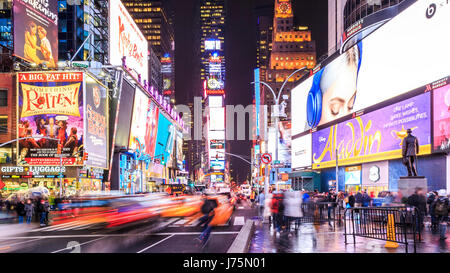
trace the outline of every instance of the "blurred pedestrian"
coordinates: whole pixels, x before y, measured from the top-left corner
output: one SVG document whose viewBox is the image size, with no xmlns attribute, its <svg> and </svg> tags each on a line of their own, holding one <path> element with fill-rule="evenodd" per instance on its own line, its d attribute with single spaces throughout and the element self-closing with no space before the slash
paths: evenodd
<svg viewBox="0 0 450 273">
<path fill-rule="evenodd" d="M 328 220 L 334 219 L 335 209 L 337 205 L 337 197 L 333 190 L 329 191 L 329 192 L 327 196 L 326 202 L 328 202 Z M 332 218 L 331 212 L 333 212 L 333 216 Z"/>
<path fill-rule="evenodd" d="M 431 229 L 433 232 L 437 231 L 439 227 L 439 223 L 437 220 L 438 218 L 435 213 L 435 208 L 434 203 L 438 198 L 438 193 L 433 191 L 428 194 L 427 203 L 429 207 L 428 211 L 429 211 L 431 223 Z"/>
<path fill-rule="evenodd" d="M 25 203 L 26 220 L 27 224 L 31 224 L 33 213 L 34 215 L 34 205 L 31 200 L 32 199 L 28 199 L 26 205 Z"/>
<path fill-rule="evenodd" d="M 294 191 L 292 192 L 287 192 L 285 193 L 284 204 L 285 209 L 284 210 L 284 214 L 286 218 L 287 222 L 287 231 L 290 231 L 291 223 L 294 222 L 295 224 L 295 230 L 297 230 L 299 225 L 300 218 L 303 216 L 302 211 L 302 196 L 300 192 L 298 191 Z"/>
<path fill-rule="evenodd" d="M 256 198 L 257 203 L 258 201 L 258 214 L 261 219 L 264 220 L 264 212 L 265 198 L 264 191 L 263 193 L 262 189 Z"/>
<path fill-rule="evenodd" d="M 274 193 L 272 199 L 271 208 L 272 218 L 275 230 L 279 232 L 281 230 L 282 220 L 282 216 L 283 216 L 281 208 L 283 202 L 281 193 Z"/>
<path fill-rule="evenodd" d="M 364 191 L 363 195 L 362 196 L 362 206 L 365 207 L 369 207 L 370 205 L 370 203 L 372 199 L 368 194 L 367 191 Z"/>
<path fill-rule="evenodd" d="M 310 200 L 310 196 L 306 190 L 304 189 L 302 189 L 302 195 L 303 193 L 302 198 L 303 203 L 308 203 Z"/>
<path fill-rule="evenodd" d="M 195 239 L 199 240 L 201 243 L 205 244 L 209 238 L 212 228 L 213 227 L 209 225 L 215 215 L 214 210 L 218 205 L 216 201 L 212 199 L 208 199 L 206 195 L 207 194 L 203 194 L 203 204 L 201 208 L 201 212 L 203 213 L 203 216 L 201 217 L 198 225 L 202 225 L 203 224 L 202 232 L 198 238 Z"/>
<path fill-rule="evenodd" d="M 38 212 L 40 220 L 40 225 L 41 227 L 46 225 L 47 223 L 47 215 L 49 211 L 49 206 L 48 201 L 47 203 L 45 199 L 40 199 L 40 201 L 38 205 Z"/>
<path fill-rule="evenodd" d="M 268 219 L 269 221 L 269 225 L 271 225 L 273 220 L 271 216 L 271 207 L 273 195 L 270 191 L 265 197 L 264 206 L 263 219 Z"/>
<path fill-rule="evenodd" d="M 16 207 L 16 211 L 18 216 L 18 220 L 21 225 L 24 221 L 24 217 L 26 216 L 25 205 L 23 201 L 24 200 L 20 200 Z"/>
<path fill-rule="evenodd" d="M 423 189 L 419 187 L 415 188 L 415 193 L 408 197 L 407 202 L 408 206 L 416 207 L 418 212 L 417 219 L 417 232 L 421 232 L 423 225 L 424 216 L 427 214 L 426 202 L 426 198 Z"/>
<path fill-rule="evenodd" d="M 437 217 L 437 222 L 438 220 L 439 226 L 440 240 L 444 240 L 447 239 L 446 234 L 447 226 L 448 222 L 449 204 L 449 198 L 447 197 L 447 193 L 445 189 L 442 189 L 438 191 L 438 196 L 434 202 L 433 203 L 433 209 Z"/>
<path fill-rule="evenodd" d="M 361 191 L 358 191 L 356 195 L 355 196 L 355 207 L 362 207 L 363 203 L 363 193 L 362 195 Z"/>
</svg>

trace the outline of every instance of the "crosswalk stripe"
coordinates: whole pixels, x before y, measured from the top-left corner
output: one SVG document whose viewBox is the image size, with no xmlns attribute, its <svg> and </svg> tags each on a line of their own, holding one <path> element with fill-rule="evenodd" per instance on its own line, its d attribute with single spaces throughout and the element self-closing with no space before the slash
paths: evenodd
<svg viewBox="0 0 450 273">
<path fill-rule="evenodd" d="M 244 225 L 245 221 L 245 217 L 243 216 L 236 216 L 234 220 L 234 224 L 232 224 L 236 226 L 240 225 Z"/>
</svg>

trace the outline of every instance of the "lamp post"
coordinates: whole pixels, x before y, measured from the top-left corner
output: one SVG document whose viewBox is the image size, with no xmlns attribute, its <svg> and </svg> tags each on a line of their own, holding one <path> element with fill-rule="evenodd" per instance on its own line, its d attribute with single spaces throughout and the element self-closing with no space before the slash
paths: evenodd
<svg viewBox="0 0 450 273">
<path fill-rule="evenodd" d="M 277 107 L 277 115 L 275 115 L 275 127 L 276 135 L 275 156 L 275 161 L 278 161 L 278 152 L 279 134 L 278 130 L 279 116 L 279 106 L 280 108 L 279 100 L 285 86 L 289 79 L 297 73 L 306 69 L 308 67 L 304 67 L 296 70 L 289 75 L 285 80 L 282 85 L 278 94 L 278 95 L 275 93 L 271 86 L 267 83 L 262 81 L 253 82 L 250 84 L 262 84 L 268 88 L 271 91 L 274 98 L 275 104 L 276 109 Z M 268 191 L 268 171 L 266 170 L 265 189 L 265 194 L 267 197 Z M 278 170 L 279 169 L 275 168 L 275 178 L 278 182 Z M 278 189 L 278 183 L 276 183 L 277 185 L 277 191 Z"/>
</svg>

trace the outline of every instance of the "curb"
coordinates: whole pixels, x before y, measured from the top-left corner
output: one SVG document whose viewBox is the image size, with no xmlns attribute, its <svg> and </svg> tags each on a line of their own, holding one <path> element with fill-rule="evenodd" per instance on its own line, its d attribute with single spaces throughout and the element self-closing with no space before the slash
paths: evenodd
<svg viewBox="0 0 450 273">
<path fill-rule="evenodd" d="M 255 222 L 252 220 L 247 220 L 247 221 L 241 230 L 228 250 L 227 253 L 246 253 L 248 252 L 251 240 L 255 231 Z"/>
</svg>

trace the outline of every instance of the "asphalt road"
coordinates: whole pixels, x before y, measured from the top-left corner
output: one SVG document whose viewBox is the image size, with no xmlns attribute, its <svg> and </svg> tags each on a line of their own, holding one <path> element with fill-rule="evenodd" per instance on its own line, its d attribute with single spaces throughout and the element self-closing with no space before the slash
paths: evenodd
<svg viewBox="0 0 450 273">
<path fill-rule="evenodd" d="M 99 229 L 76 229 L 79 227 L 63 226 L 50 226 L 42 228 L 38 227 L 28 232 L 5 236 L 0 235 L 0 253 L 97 253 L 226 253 L 239 232 L 246 221 L 257 215 L 256 209 L 251 209 L 247 202 L 236 205 L 236 209 L 231 218 L 229 225 L 214 227 L 209 241 L 203 249 L 195 239 L 201 232 L 201 228 L 196 226 L 200 214 L 187 218 L 164 218 L 157 221 L 126 227 L 117 230 Z"/>
</svg>

